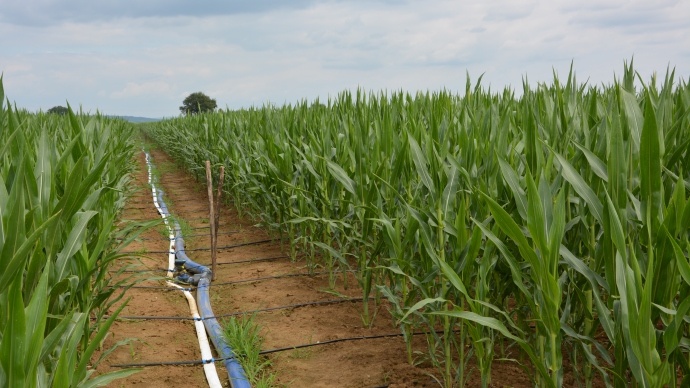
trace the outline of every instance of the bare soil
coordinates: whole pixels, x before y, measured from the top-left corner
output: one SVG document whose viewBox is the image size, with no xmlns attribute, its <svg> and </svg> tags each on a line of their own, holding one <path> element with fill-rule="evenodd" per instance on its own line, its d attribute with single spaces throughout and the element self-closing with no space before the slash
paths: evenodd
<svg viewBox="0 0 690 388">
<path fill-rule="evenodd" d="M 229 282 L 287 274 L 308 274 L 306 261 L 291 262 L 279 241 L 265 241 L 274 238 L 248 218 L 238 216 L 237 210 L 230 204 L 221 207 L 218 247 L 258 242 L 250 245 L 219 249 L 217 258 L 219 265 L 210 293 L 214 312 L 217 316 L 300 303 L 331 300 L 344 296 L 361 299 L 362 293 L 350 273 L 346 289 L 340 276 L 335 289 L 331 289 L 326 275 L 307 275 L 225 284 Z M 275 353 L 268 355 L 281 386 L 296 387 L 439 387 L 438 382 L 431 376 L 438 372 L 417 355 L 418 365 L 409 365 L 403 337 L 386 338 L 343 342 Z M 343 338 L 399 333 L 383 301 L 371 328 L 362 324 L 362 301 L 351 301 L 346 303 L 316 305 L 256 313 L 255 319 L 262 329 L 265 350 Z M 137 362 L 197 360 L 200 356 L 192 321 L 119 320 L 105 344 L 106 348 L 124 339 L 135 338 L 131 344 L 119 347 L 99 368 L 99 373 L 113 369 L 108 365 Z M 174 164 L 165 153 L 155 149 L 150 152 L 160 176 L 166 202 L 171 212 L 188 226 L 185 238 L 188 256 L 198 263 L 211 266 L 210 246 L 206 184 L 197 181 Z M 178 292 L 155 289 L 131 289 L 126 292 L 130 300 L 122 315 L 172 316 L 189 317 L 189 310 L 184 297 Z M 206 385 L 202 366 L 147 367 L 129 378 L 112 383 L 114 387 L 135 386 L 158 387 Z M 127 249 L 132 253 L 147 253 L 140 261 L 142 267 L 155 270 L 167 268 L 167 256 L 166 252 L 168 240 L 162 226 L 148 231 Z M 151 201 L 143 153 L 137 157 L 139 168 L 132 190 L 136 190 L 123 215 L 123 219 L 151 220 L 160 218 Z M 516 363 L 495 361 L 492 368 L 493 386 L 532 387 L 529 378 Z M 416 336 L 413 348 L 421 354 L 427 353 L 425 336 Z M 221 363 L 216 363 L 221 380 L 227 380 L 227 375 Z M 160 279 L 145 280 L 141 285 L 163 285 Z M 274 260 L 236 263 L 254 258 L 278 258 Z M 477 378 L 469 382 L 468 386 L 480 386 Z M 158 271 L 146 275 L 164 276 L 166 272 Z M 118 265 L 130 265 L 135 261 L 124 261 Z"/>
</svg>

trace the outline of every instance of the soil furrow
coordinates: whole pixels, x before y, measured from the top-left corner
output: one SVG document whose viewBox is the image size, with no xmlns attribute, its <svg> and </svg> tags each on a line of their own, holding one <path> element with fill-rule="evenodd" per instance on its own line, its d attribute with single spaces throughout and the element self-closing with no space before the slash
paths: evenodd
<svg viewBox="0 0 690 388">
<path fill-rule="evenodd" d="M 287 243 L 265 240 L 276 239 L 250 219 L 238 217 L 238 212 L 229 201 L 220 208 L 220 222 L 217 246 L 240 246 L 218 250 L 216 279 L 210 290 L 214 315 L 230 315 L 255 310 L 341 297 L 358 299 L 362 294 L 352 273 L 338 274 L 335 287 L 330 288 L 328 275 L 269 278 L 275 276 L 325 271 L 320 266 L 310 267 L 305 260 L 291 261 L 287 256 Z M 408 365 L 404 342 L 400 338 L 381 339 L 345 342 L 275 353 L 268 355 L 280 385 L 294 387 L 312 387 L 437 386 L 427 374 L 433 370 Z M 272 349 L 343 338 L 388 334 L 398 332 L 385 307 L 380 307 L 373 325 L 369 328 L 362 323 L 362 301 L 316 305 L 269 311 L 253 314 L 265 338 L 264 349 Z M 135 338 L 130 345 L 119 347 L 108 360 L 106 364 L 194 360 L 200 358 L 192 322 L 180 320 L 121 320 L 115 324 L 105 346 L 127 338 Z M 211 267 L 210 237 L 197 229 L 208 227 L 208 200 L 206 191 L 193 177 L 179 170 L 165 153 L 154 149 L 150 153 L 160 175 L 158 185 L 164 192 L 164 199 L 171 213 L 182 225 L 187 255 L 196 262 Z M 188 316 L 189 312 L 184 298 L 178 293 L 156 288 L 137 288 L 126 291 L 130 301 L 122 316 Z M 160 387 L 177 385 L 206 386 L 201 366 L 161 366 L 147 368 L 130 378 L 114 382 L 112 386 L 143 386 Z M 167 267 L 167 233 L 162 223 L 144 234 L 127 248 L 127 252 L 141 255 L 132 270 L 162 269 Z M 156 219 L 158 215 L 152 203 L 150 208 L 142 206 L 147 196 L 138 192 L 132 205 L 123 213 L 123 219 Z M 148 189 L 144 157 L 139 155 L 140 170 L 136 180 L 136 190 Z M 162 281 L 153 279 L 139 282 L 145 286 L 161 286 Z M 256 278 L 268 278 L 260 281 L 223 285 L 219 284 Z M 420 350 L 425 350 L 424 337 L 419 335 L 414 344 Z M 161 273 L 137 274 L 138 280 L 165 275 Z M 227 375 L 221 363 L 216 363 L 219 374 L 224 381 Z M 120 265 L 135 263 L 130 259 Z"/>
<path fill-rule="evenodd" d="M 399 338 L 385 338 L 373 340 L 346 342 L 276 353 L 269 356 L 279 383 L 292 387 L 371 387 L 384 385 L 397 386 L 437 386 L 427 373 L 432 371 L 408 365 L 404 342 Z M 255 321 L 261 326 L 265 350 L 341 338 L 395 333 L 400 330 L 394 325 L 385 307 L 381 307 L 372 327 L 363 326 L 361 315 L 362 301 L 354 303 L 327 304 L 291 309 L 269 311 L 254 315 Z M 221 315 L 298 303 L 342 297 L 361 297 L 362 294 L 352 273 L 347 273 L 347 289 L 343 283 L 343 274 L 339 274 L 334 288 L 329 287 L 328 275 L 278 278 L 256 282 L 211 286 L 210 293 L 214 314 Z M 274 257 L 278 259 L 218 266 L 215 283 L 228 282 L 293 273 L 309 273 L 309 267 L 304 260 L 293 262 L 287 257 L 287 242 L 274 241 L 217 250 L 217 262 L 224 263 Z M 153 163 L 161 170 L 160 182 L 171 213 L 189 227 L 208 226 L 208 199 L 206 189 L 192 177 L 174 168 L 174 164 L 166 154 L 157 150 L 152 150 Z M 240 218 L 233 204 L 226 203 L 220 207 L 220 222 L 217 247 L 251 243 L 275 238 L 249 218 Z M 210 266 L 211 254 L 209 250 L 196 250 L 210 247 L 210 237 L 199 232 L 191 232 L 185 238 L 185 248 L 189 257 L 197 263 Z M 425 349 L 424 337 L 415 338 L 419 350 Z M 312 271 L 323 272 L 324 268 L 316 267 Z"/>
</svg>

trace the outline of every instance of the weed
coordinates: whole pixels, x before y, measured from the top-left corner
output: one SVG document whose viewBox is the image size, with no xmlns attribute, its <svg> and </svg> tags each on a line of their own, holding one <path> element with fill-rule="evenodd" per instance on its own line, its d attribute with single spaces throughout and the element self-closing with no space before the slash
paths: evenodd
<svg viewBox="0 0 690 388">
<path fill-rule="evenodd" d="M 241 317 L 232 317 L 224 321 L 224 334 L 227 341 L 233 349 L 251 384 L 257 387 L 274 387 L 276 378 L 275 373 L 268 370 L 271 364 L 269 359 L 260 355 L 261 348 L 263 344 L 263 338 L 260 334 L 260 329 L 258 325 L 254 320 L 254 316 L 243 316 Z"/>
</svg>

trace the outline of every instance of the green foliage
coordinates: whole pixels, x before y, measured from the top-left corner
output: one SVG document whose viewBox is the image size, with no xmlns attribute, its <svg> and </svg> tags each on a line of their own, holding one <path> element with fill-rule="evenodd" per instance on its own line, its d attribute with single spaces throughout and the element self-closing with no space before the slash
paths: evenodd
<svg viewBox="0 0 690 388">
<path fill-rule="evenodd" d="M 263 345 L 263 338 L 260 334 L 260 328 L 255 322 L 253 316 L 244 316 L 240 317 L 232 317 L 223 322 L 225 340 L 234 351 L 247 376 L 252 386 L 259 387 L 274 387 L 278 385 L 274 382 L 276 377 L 274 373 L 269 371 L 270 361 L 264 356 L 259 355 Z"/>
<path fill-rule="evenodd" d="M 202 113 L 211 112 L 215 110 L 217 106 L 216 100 L 211 98 L 205 94 L 201 92 L 195 92 L 187 96 L 183 101 L 183 105 L 179 107 L 181 113 L 188 116 L 197 114 Z"/>
<path fill-rule="evenodd" d="M 2 86 L 0 81 L 0 218 L 0 325 L 0 386 L 16 387 L 98 385 L 134 372 L 130 370 L 92 377 L 97 360 L 91 360 L 95 350 L 102 342 L 116 314 L 105 320 L 104 315 L 121 297 L 117 286 L 107 274 L 108 265 L 119 256 L 115 231 L 116 217 L 124 202 L 123 192 L 129 180 L 134 149 L 130 139 L 133 128 L 124 122 L 97 116 L 93 117 L 76 115 L 69 109 L 67 115 L 31 114 L 3 104 Z"/>
<path fill-rule="evenodd" d="M 671 386 L 690 375 L 689 303 L 686 297 L 690 291 L 690 85 L 669 72 L 660 84 L 655 77 L 636 91 L 636 73 L 626 64 L 622 80 L 610 86 L 579 85 L 572 70 L 564 84 L 558 78 L 534 88 L 525 83 L 519 99 L 509 89 L 495 95 L 468 81 L 463 97 L 444 92 L 418 94 L 345 92 L 326 104 L 319 103 L 257 108 L 168 120 L 146 127 L 150 135 L 191 170 L 201 174 L 204 160 L 226 165 L 226 190 L 233 193 L 236 205 L 291 241 L 291 255 L 303 248 L 311 262 L 334 270 L 354 266 L 365 298 L 385 296 L 408 345 L 409 359 L 412 363 L 412 331 L 428 331 L 428 359 L 437 366 L 446 387 L 465 384 L 469 359 L 476 361 L 484 387 L 490 384 L 493 359 L 516 357 L 502 352 L 504 342 L 519 345 L 524 363 L 538 386 L 561 386 L 566 373 L 586 387 L 598 380 L 612 386 Z M 373 317 L 365 302 L 362 320 L 367 324 Z"/>
</svg>

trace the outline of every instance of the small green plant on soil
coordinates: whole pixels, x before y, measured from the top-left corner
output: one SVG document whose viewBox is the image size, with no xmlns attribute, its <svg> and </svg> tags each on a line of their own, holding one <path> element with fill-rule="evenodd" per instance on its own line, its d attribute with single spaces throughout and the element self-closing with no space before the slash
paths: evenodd
<svg viewBox="0 0 690 388">
<path fill-rule="evenodd" d="M 333 289 L 321 289 L 318 291 L 325 293 L 333 295 L 339 298 L 347 299 L 350 298 L 349 296 L 339 292 L 337 290 Z"/>
<path fill-rule="evenodd" d="M 187 221 L 180 217 L 173 215 L 169 218 L 169 222 L 170 226 L 174 228 L 175 221 L 179 225 L 181 236 L 190 236 L 194 234 L 192 228 Z M 166 226 L 164 234 L 167 238 L 169 232 Z M 171 209 L 168 204 L 168 199 L 166 198 L 165 200 L 169 210 Z M 184 240 L 187 242 L 187 239 Z"/>
<path fill-rule="evenodd" d="M 276 377 L 275 373 L 269 370 L 271 364 L 270 360 L 260 354 L 264 339 L 260 334 L 260 328 L 254 320 L 254 316 L 243 316 L 241 317 L 231 317 L 223 322 L 224 331 L 224 335 L 228 343 L 233 349 L 251 384 L 256 387 L 276 387 Z"/>
<path fill-rule="evenodd" d="M 161 222 L 161 223 L 156 229 L 162 238 L 169 238 L 169 232 L 168 228 L 165 224 Z"/>
<path fill-rule="evenodd" d="M 148 252 L 148 250 L 146 247 L 142 247 L 142 248 L 135 250 L 137 251 L 135 251 L 127 253 L 133 256 L 146 256 Z"/>
<path fill-rule="evenodd" d="M 294 359 L 304 360 L 312 357 L 314 350 L 312 347 L 306 347 L 304 348 L 295 348 L 288 353 L 288 357 Z M 313 334 L 308 337 L 308 338 L 304 339 L 303 343 L 314 343 Z"/>
<path fill-rule="evenodd" d="M 302 360 L 310 358 L 313 354 L 313 350 L 310 348 L 299 348 L 301 349 L 296 349 L 292 350 L 289 356 L 288 355 L 289 358 Z"/>
<path fill-rule="evenodd" d="M 157 172 L 157 176 L 161 176 L 164 174 L 171 173 L 179 170 L 179 169 L 178 165 L 174 162 L 168 161 L 157 161 L 155 168 Z"/>
<path fill-rule="evenodd" d="M 129 349 L 130 359 L 134 361 L 138 360 L 139 358 L 139 356 L 134 347 L 134 345 L 131 341 L 129 344 Z"/>
</svg>

